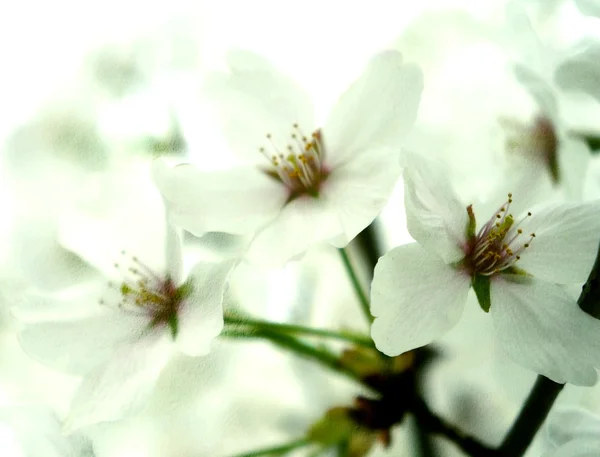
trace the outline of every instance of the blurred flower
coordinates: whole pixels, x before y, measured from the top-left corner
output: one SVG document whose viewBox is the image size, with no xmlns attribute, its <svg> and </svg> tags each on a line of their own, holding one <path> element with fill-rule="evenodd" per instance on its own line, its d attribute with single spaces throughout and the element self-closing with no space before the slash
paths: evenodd
<svg viewBox="0 0 600 457">
<path fill-rule="evenodd" d="M 585 385 L 592 385 L 598 377 L 593 367 L 600 367 L 600 322 L 583 312 L 563 286 L 584 283 L 593 265 L 599 240 L 600 220 L 598 214 L 600 207 L 597 201 L 586 204 L 555 204 L 515 217 L 511 212 L 520 204 L 512 199 L 525 199 L 526 195 L 509 196 L 477 233 L 474 206 L 461 203 L 447 182 L 441 168 L 427 159 L 414 157 L 405 169 L 405 200 L 408 229 L 416 243 L 396 247 L 381 258 L 376 268 L 372 285 L 371 310 L 376 319 L 372 328 L 372 335 L 379 349 L 389 355 L 399 354 L 431 342 L 452 328 L 461 318 L 469 289 L 473 288 L 483 310 L 491 312 L 498 339 L 509 356 L 518 363 L 558 382 Z"/>
<path fill-rule="evenodd" d="M 83 436 L 76 434 L 66 437 L 61 432 L 61 424 L 55 415 L 47 408 L 24 405 L 20 406 L 13 406 L 0 408 L 0 431 L 2 438 L 2 445 L 3 455 L 10 457 L 93 457 L 94 453 L 91 442 Z"/>
<path fill-rule="evenodd" d="M 27 354 L 56 370 L 85 376 L 74 398 L 66 427 L 71 430 L 99 422 L 117 420 L 132 409 L 139 407 L 151 392 L 155 382 L 175 348 L 190 356 L 201 356 L 209 353 L 211 340 L 219 334 L 223 327 L 222 302 L 226 280 L 233 265 L 232 261 L 220 263 L 197 263 L 185 278 L 184 273 L 180 234 L 168 227 L 166 235 L 166 272 L 162 274 L 136 257 L 129 257 L 125 252 L 123 264 L 115 264 L 116 272 L 101 272 L 112 280 L 108 291 L 99 303 L 94 297 L 106 283 L 103 274 L 97 274 L 93 281 L 52 294 L 31 295 L 27 304 L 15 309 L 16 316 L 24 320 L 25 328 L 19 335 L 20 344 Z"/>
<path fill-rule="evenodd" d="M 514 74 L 535 102 L 534 119 L 524 122 L 509 118 L 502 118 L 501 122 L 506 131 L 506 141 L 507 151 L 516 159 L 514 168 L 526 174 L 534 174 L 541 166 L 546 170 L 553 185 L 560 184 L 569 198 L 581 199 L 583 179 L 591 156 L 589 148 L 585 142 L 568 134 L 566 124 L 561 112 L 561 93 L 552 80 L 552 76 L 563 58 L 541 42 L 533 28 L 526 13 L 517 2 L 511 1 L 506 8 L 506 20 L 513 46 L 516 52 L 513 64 Z"/>
<path fill-rule="evenodd" d="M 236 51 L 229 55 L 230 74 L 216 76 L 206 92 L 214 97 L 223 117 L 225 132 L 232 143 L 254 152 L 250 163 L 230 170 L 208 173 L 187 164 L 170 169 L 160 162 L 156 165 L 156 181 L 168 203 L 174 223 L 197 235 L 210 231 L 220 231 L 237 234 L 256 234 L 247 253 L 247 258 L 254 263 L 278 267 L 292 258 L 303 254 L 313 244 L 326 240 L 338 247 L 344 246 L 375 218 L 387 200 L 399 173 L 398 160 L 403 137 L 410 129 L 416 117 L 422 86 L 421 72 L 416 66 L 403 63 L 400 53 L 390 51 L 378 55 L 371 60 L 365 72 L 339 100 L 322 129 L 316 128 L 309 96 L 304 91 L 261 58 L 249 52 Z M 266 141 L 266 145 L 255 151 L 254 146 Z"/>
<path fill-rule="evenodd" d="M 564 408 L 552 413 L 546 429 L 549 443 L 550 442 L 552 450 L 543 454 L 543 457 L 593 457 L 597 455 L 600 448 L 600 417 L 582 409 L 574 408 Z"/>
</svg>

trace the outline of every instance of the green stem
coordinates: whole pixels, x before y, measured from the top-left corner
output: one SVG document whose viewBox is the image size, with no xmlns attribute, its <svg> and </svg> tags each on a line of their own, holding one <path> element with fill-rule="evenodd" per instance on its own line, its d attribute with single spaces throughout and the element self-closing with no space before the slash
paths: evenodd
<svg viewBox="0 0 600 457">
<path fill-rule="evenodd" d="M 241 454 L 236 455 L 235 457 L 251 457 L 274 456 L 280 456 L 290 451 L 312 444 L 308 439 L 303 438 L 293 442 L 275 447 L 267 448 L 247 453 Z"/>
<path fill-rule="evenodd" d="M 347 252 L 345 248 L 338 249 L 338 250 L 342 258 L 344 265 L 360 304 L 364 315 L 369 323 L 372 323 L 374 319 L 373 318 L 370 312 L 370 307 L 369 300 L 366 294 L 361 285 L 357 275 L 351 263 Z"/>
<path fill-rule="evenodd" d="M 374 348 L 374 342 L 369 338 L 362 335 L 350 332 L 337 332 L 325 329 L 320 329 L 291 324 L 284 324 L 240 317 L 228 316 L 224 316 L 225 324 L 242 325 L 252 327 L 259 329 L 281 333 L 329 338 L 344 341 L 369 348 Z"/>
<path fill-rule="evenodd" d="M 339 357 L 334 353 L 325 348 L 318 348 L 308 344 L 294 337 L 266 330 L 254 329 L 247 330 L 233 329 L 225 329 L 220 336 L 235 338 L 252 338 L 265 339 L 276 345 L 292 352 L 300 356 L 313 360 L 330 369 L 346 376 L 355 381 L 360 382 L 354 372 L 340 363 Z"/>
</svg>

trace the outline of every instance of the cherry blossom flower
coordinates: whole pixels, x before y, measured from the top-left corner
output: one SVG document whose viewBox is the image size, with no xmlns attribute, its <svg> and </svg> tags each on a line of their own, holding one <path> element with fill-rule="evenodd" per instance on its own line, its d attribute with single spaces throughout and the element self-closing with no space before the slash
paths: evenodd
<svg viewBox="0 0 600 457">
<path fill-rule="evenodd" d="M 469 289 L 473 288 L 483 310 L 491 314 L 499 344 L 514 361 L 557 382 L 590 385 L 596 381 L 597 375 L 594 367 L 600 367 L 600 322 L 582 311 L 565 286 L 584 283 L 592 267 L 600 237 L 600 203 L 596 201 L 583 204 L 552 204 L 518 214 L 519 198 L 523 203 L 527 195 L 509 194 L 507 200 L 499 206 L 476 231 L 476 211 L 473 205 L 462 204 L 448 183 L 439 165 L 423 158 L 413 158 L 405 170 L 405 201 L 409 233 L 418 242 L 396 247 L 381 258 L 375 270 L 371 294 L 371 311 L 376 318 L 372 328 L 372 336 L 378 348 L 387 355 L 395 355 L 430 343 L 456 325 L 461 318 Z"/>
<path fill-rule="evenodd" d="M 215 98 L 216 110 L 222 114 L 225 133 L 235 150 L 243 149 L 248 160 L 231 169 L 208 172 L 188 164 L 170 168 L 158 161 L 155 171 L 156 182 L 168 204 L 173 223 L 197 235 L 212 231 L 255 235 L 245 255 L 252 263 L 278 267 L 293 257 L 301 256 L 311 245 L 326 240 L 337 247 L 343 247 L 375 218 L 385 203 L 399 175 L 399 156 L 403 138 L 415 121 L 422 88 L 422 74 L 417 66 L 404 63 L 399 52 L 382 52 L 370 61 L 364 73 L 339 100 L 320 129 L 307 93 L 261 58 L 249 52 L 235 51 L 228 56 L 230 74 L 215 76 L 206 91 Z"/>
<path fill-rule="evenodd" d="M 197 263 L 185 277 L 184 273 L 180 234 L 169 226 L 166 237 L 166 272 L 157 270 L 140 259 L 123 252 L 123 260 L 115 265 L 107 287 L 106 276 L 99 274 L 90 281 L 50 294 L 31 294 L 26 304 L 14 310 L 15 315 L 25 324 L 19 335 L 19 342 L 26 353 L 35 359 L 57 370 L 84 377 L 73 399 L 65 428 L 70 431 L 99 422 L 116 420 L 138 409 L 150 394 L 159 375 L 176 349 L 189 356 L 203 356 L 209 352 L 211 342 L 223 329 L 222 302 L 227 278 L 233 266 L 233 261 L 214 263 Z"/>
<path fill-rule="evenodd" d="M 535 105 L 533 118 L 525 122 L 510 118 L 501 119 L 501 123 L 506 131 L 506 149 L 511 155 L 525 159 L 517 161 L 515 168 L 529 174 L 536 173 L 540 168 L 540 164 L 547 172 L 551 183 L 555 185 L 560 184 L 569 198 L 580 199 L 582 194 L 581 183 L 591 156 L 589 148 L 583 141 L 569 134 L 567 130 L 567 123 L 561 111 L 562 92 L 552 80 L 552 76 L 562 61 L 562 57 L 540 41 L 527 15 L 518 2 L 510 1 L 506 7 L 507 23 L 513 47 L 517 54 L 512 65 L 515 77 L 531 97 Z"/>
<path fill-rule="evenodd" d="M 551 416 L 546 430 L 548 438 L 551 444 L 552 450 L 543 454 L 543 457 L 591 457 L 596 456 L 600 447 L 600 417 L 588 411 L 578 408 L 571 407 L 569 408 L 563 408 L 557 411 Z"/>
</svg>

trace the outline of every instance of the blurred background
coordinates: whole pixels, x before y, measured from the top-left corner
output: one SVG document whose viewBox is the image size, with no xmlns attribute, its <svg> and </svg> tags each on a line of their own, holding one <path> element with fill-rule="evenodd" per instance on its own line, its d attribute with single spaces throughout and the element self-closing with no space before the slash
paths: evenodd
<svg viewBox="0 0 600 457">
<path fill-rule="evenodd" d="M 207 72 L 224 69 L 224 54 L 230 48 L 247 48 L 263 55 L 309 90 L 321 120 L 375 52 L 392 47 L 423 68 L 426 81 L 418 120 L 406 146 L 449 161 L 449 175 L 465 198 L 479 198 L 492 190 L 489 183 L 503 179 L 498 161 L 507 139 L 499 118 L 528 119 L 536 113 L 533 100 L 514 78 L 509 62 L 528 59 L 533 45 L 509 20 L 506 1 L 424 0 L 420 2 L 309 0 L 301 2 L 263 0 L 181 1 L 26 1 L 0 3 L 0 208 L 0 300 L 2 304 L 0 346 L 0 406 L 20 404 L 46 405 L 62 418 L 79 380 L 50 370 L 24 356 L 15 338 L 19 326 L 10 313 L 33 287 L 54 291 L 86 278 L 90 246 L 102 240 L 119 252 L 116 239 L 90 222 L 128 216 L 129 228 L 149 247 L 152 242 L 145 229 L 156 225 L 150 214 L 158 201 L 149 176 L 149 162 L 159 155 L 175 162 L 189 160 L 216 169 L 233 163 L 217 124 L 204 104 L 201 84 Z M 212 354 L 200 360 L 179 356 L 164 371 L 151 403 L 142 414 L 119 423 L 99 426 L 89 431 L 97 457 L 223 457 L 294 439 L 331 407 L 349 404 L 359 391 L 349 383 L 262 343 L 218 341 Z M 438 344 L 442 354 L 426 373 L 425 389 L 433 409 L 490 444 L 500 441 L 535 377 L 511 363 L 493 343 L 491 325 L 472 300 L 464 320 Z M 324 246 L 280 271 L 266 274 L 243 265 L 232 280 L 229 299 L 262 318 L 324 327 L 363 330 L 359 308 L 336 252 Z M 568 0 L 524 0 L 517 3 L 528 16 L 542 44 L 540 58 L 549 68 L 583 39 L 598 37 L 600 29 Z M 600 134 L 600 106 L 587 96 L 560 93 L 565 128 Z M 401 182 L 380 218 L 379 232 L 384 250 L 411 240 L 405 228 Z M 387 452 L 378 444 L 369 455 L 418 455 L 408 423 L 394 431 L 394 447 Z M 235 240 L 216 235 L 208 241 L 188 240 L 204 256 L 223 257 L 235 252 Z M 600 412 L 598 390 L 568 387 L 558 400 Z M 586 176 L 585 198 L 598 197 L 598 167 L 594 159 Z M 437 439 L 439 456 L 462 456 L 452 445 Z M 539 438 L 528 455 L 538 456 L 545 443 Z M 143 221 L 134 227 L 132 212 Z"/>
</svg>

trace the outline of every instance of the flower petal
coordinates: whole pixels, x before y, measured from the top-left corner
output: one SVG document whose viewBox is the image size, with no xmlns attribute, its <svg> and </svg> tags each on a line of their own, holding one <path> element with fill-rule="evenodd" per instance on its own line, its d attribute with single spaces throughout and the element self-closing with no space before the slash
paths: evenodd
<svg viewBox="0 0 600 457">
<path fill-rule="evenodd" d="M 600 18 L 600 0 L 575 0 L 575 3 L 582 13 L 586 15 L 593 16 Z"/>
<path fill-rule="evenodd" d="M 563 407 L 552 413 L 546 427 L 549 441 L 555 446 L 558 447 L 572 440 L 583 438 L 597 439 L 600 444 L 600 417 L 584 409 L 576 407 Z"/>
<path fill-rule="evenodd" d="M 183 247 L 183 234 L 181 229 L 173 227 L 168 221 L 166 221 L 165 245 L 166 270 L 170 278 L 176 285 L 180 285 L 183 281 L 184 270 Z"/>
<path fill-rule="evenodd" d="M 227 279 L 235 264 L 234 260 L 218 263 L 200 263 L 195 266 L 190 273 L 193 289 L 192 293 L 184 302 L 178 314 L 179 329 L 176 339 L 176 344 L 181 351 L 190 356 L 201 356 L 207 354 L 210 350 L 210 343 L 223 330 L 223 308 L 222 303 Z"/>
<path fill-rule="evenodd" d="M 336 213 L 327 202 L 320 198 L 315 198 L 307 196 L 303 196 L 295 199 L 286 204 L 277 218 L 261 231 L 257 235 L 251 243 L 245 256 L 251 263 L 268 268 L 279 268 L 292 258 L 303 255 L 309 247 L 316 243 L 329 240 L 342 234 L 343 230 Z"/>
<path fill-rule="evenodd" d="M 5 407 L 0 410 L 0 423 L 5 422 L 9 424 L 13 430 L 21 447 L 25 452 L 22 456 L 33 457 L 93 457 L 92 443 L 88 439 L 80 435 L 65 437 L 61 432 L 61 424 L 55 415 L 49 408 L 36 406 L 22 405 L 23 406 Z M 6 443 L 2 440 L 3 451 L 6 451 Z M 9 456 L 14 457 L 17 455 L 9 452 Z"/>
<path fill-rule="evenodd" d="M 456 325 L 462 315 L 470 285 L 470 280 L 468 276 L 445 264 L 439 257 L 423 248 L 416 243 L 395 247 L 380 259 L 374 271 L 374 277 L 371 287 L 371 312 L 376 318 L 372 326 L 371 334 L 378 349 L 388 355 L 397 355 L 412 349 L 428 344 L 441 336 Z"/>
<path fill-rule="evenodd" d="M 447 264 L 464 258 L 464 252 L 462 248 L 466 238 L 466 232 L 469 221 L 466 205 L 461 202 L 451 186 L 440 164 L 428 158 L 406 155 L 407 162 L 404 174 L 405 192 L 405 202 L 408 230 L 412 237 L 427 249 L 439 255 Z"/>
<path fill-rule="evenodd" d="M 582 180 L 590 166 L 592 155 L 589 147 L 584 141 L 564 136 L 561 140 L 560 152 L 558 155 L 560 171 L 562 173 L 561 182 L 565 190 L 566 195 L 573 201 L 581 201 L 582 197 L 584 184 Z"/>
<path fill-rule="evenodd" d="M 152 181 L 148 161 L 142 163 L 134 162 L 115 171 L 100 173 L 90 177 L 87 189 L 82 189 L 77 204 L 61 206 L 60 213 L 59 239 L 62 246 L 79 255 L 90 264 L 109 277 L 114 274 L 114 263 L 119 260 L 120 253 L 125 250 L 128 255 L 139 256 L 150 267 L 163 270 L 164 266 L 165 211 L 162 200 Z"/>
<path fill-rule="evenodd" d="M 515 64 L 514 69 L 515 75 L 517 79 L 525 88 L 533 98 L 536 103 L 543 114 L 554 121 L 558 118 L 558 105 L 552 88 L 547 81 L 546 81 L 534 71 L 520 64 Z"/>
<path fill-rule="evenodd" d="M 127 314 L 120 312 L 112 312 L 85 319 L 70 320 L 58 322 L 44 322 L 28 326 L 18 334 L 19 344 L 25 352 L 34 359 L 56 370 L 77 375 L 83 375 L 109 358 L 118 345 L 138 338 L 149 322 L 147 318 Z"/>
<path fill-rule="evenodd" d="M 366 154 L 335 169 L 324 184 L 322 192 L 322 196 L 330 203 L 332 210 L 336 212 L 345 233 L 331 242 L 337 247 L 343 247 L 376 218 L 387 202 L 400 174 L 400 165 L 398 159 L 398 151 L 391 149 L 383 149 L 381 150 L 370 150 L 368 155 Z"/>
<path fill-rule="evenodd" d="M 283 148 L 289 143 L 293 125 L 296 123 L 309 135 L 315 127 L 313 107 L 309 96 L 303 88 L 290 78 L 280 72 L 264 58 L 250 51 L 244 50 L 231 50 L 227 56 L 227 62 L 231 70 L 229 74 L 215 74 L 207 79 L 204 92 L 211 100 L 223 127 L 223 131 L 230 146 L 242 157 L 248 158 L 252 162 L 262 158 L 258 152 L 260 146 L 270 146 L 265 136 L 270 133 L 274 144 L 279 145 Z"/>
<path fill-rule="evenodd" d="M 546 67 L 546 60 L 547 52 L 544 47 L 532 25 L 524 6 L 517 1 L 513 0 L 506 3 L 505 11 L 507 30 L 506 37 L 510 44 L 509 48 L 517 53 L 516 58 L 519 62 L 526 64 L 528 68 L 538 73 L 543 72 Z"/>
<path fill-rule="evenodd" d="M 104 278 L 98 276 L 96 281 L 87 282 L 70 287 L 54 293 L 41 292 L 37 290 L 27 290 L 20 298 L 19 303 L 10 309 L 12 316 L 22 323 L 33 323 L 41 321 L 53 321 L 65 319 L 84 319 L 96 314 L 101 310 L 97 298 L 102 296 L 106 291 L 107 286 Z M 12 298 L 13 303 L 19 298 Z"/>
<path fill-rule="evenodd" d="M 491 310 L 497 337 L 506 353 L 517 363 L 559 383 L 569 382 L 576 385 L 593 385 L 598 377 L 594 367 L 600 367 L 600 321 L 583 312 L 578 306 L 575 299 L 559 286 L 529 277 L 504 275 L 493 280 L 491 287 Z"/>
<path fill-rule="evenodd" d="M 582 438 L 570 442 L 551 452 L 544 454 L 543 457 L 596 457 L 600 448 L 600 439 L 596 438 Z"/>
<path fill-rule="evenodd" d="M 530 246 L 522 253 L 518 266 L 539 279 L 557 284 L 580 283 L 585 282 L 593 266 L 600 240 L 600 201 L 578 204 L 554 204 L 548 205 L 538 211 L 532 210 L 532 216 L 523 230 L 525 231 L 524 236 L 535 232 L 535 238 L 531 241 Z"/>
<path fill-rule="evenodd" d="M 328 163 L 335 166 L 375 147 L 399 148 L 404 137 L 412 127 L 416 118 L 423 87 L 423 76 L 421 71 L 416 65 L 403 63 L 402 55 L 396 51 L 386 51 L 372 58 L 363 74 L 342 96 L 334 107 L 323 129 L 323 137 L 326 149 L 332 155 L 327 157 Z"/>
<path fill-rule="evenodd" d="M 246 234 L 254 232 L 276 217 L 288 197 L 288 192 L 284 185 L 255 168 L 241 168 L 225 171 L 203 172 L 190 165 L 182 165 L 170 168 L 163 161 L 155 161 L 153 169 L 155 181 L 166 201 L 172 223 L 198 236 L 208 232 L 224 232 L 234 234 Z"/>
<path fill-rule="evenodd" d="M 66 432 L 70 433 L 79 428 L 97 423 L 117 420 L 137 411 L 151 394 L 158 376 L 168 361 L 173 347 L 170 337 L 166 332 L 154 332 L 133 342 L 120 347 L 116 350 L 108 361 L 95 369 L 85 377 L 75 395 L 64 428 Z"/>
<path fill-rule="evenodd" d="M 587 93 L 600 101 L 600 88 L 597 83 L 600 78 L 600 44 L 591 42 L 585 49 L 571 55 L 556 69 L 554 77 L 558 85 L 567 90 L 579 90 Z"/>
</svg>

